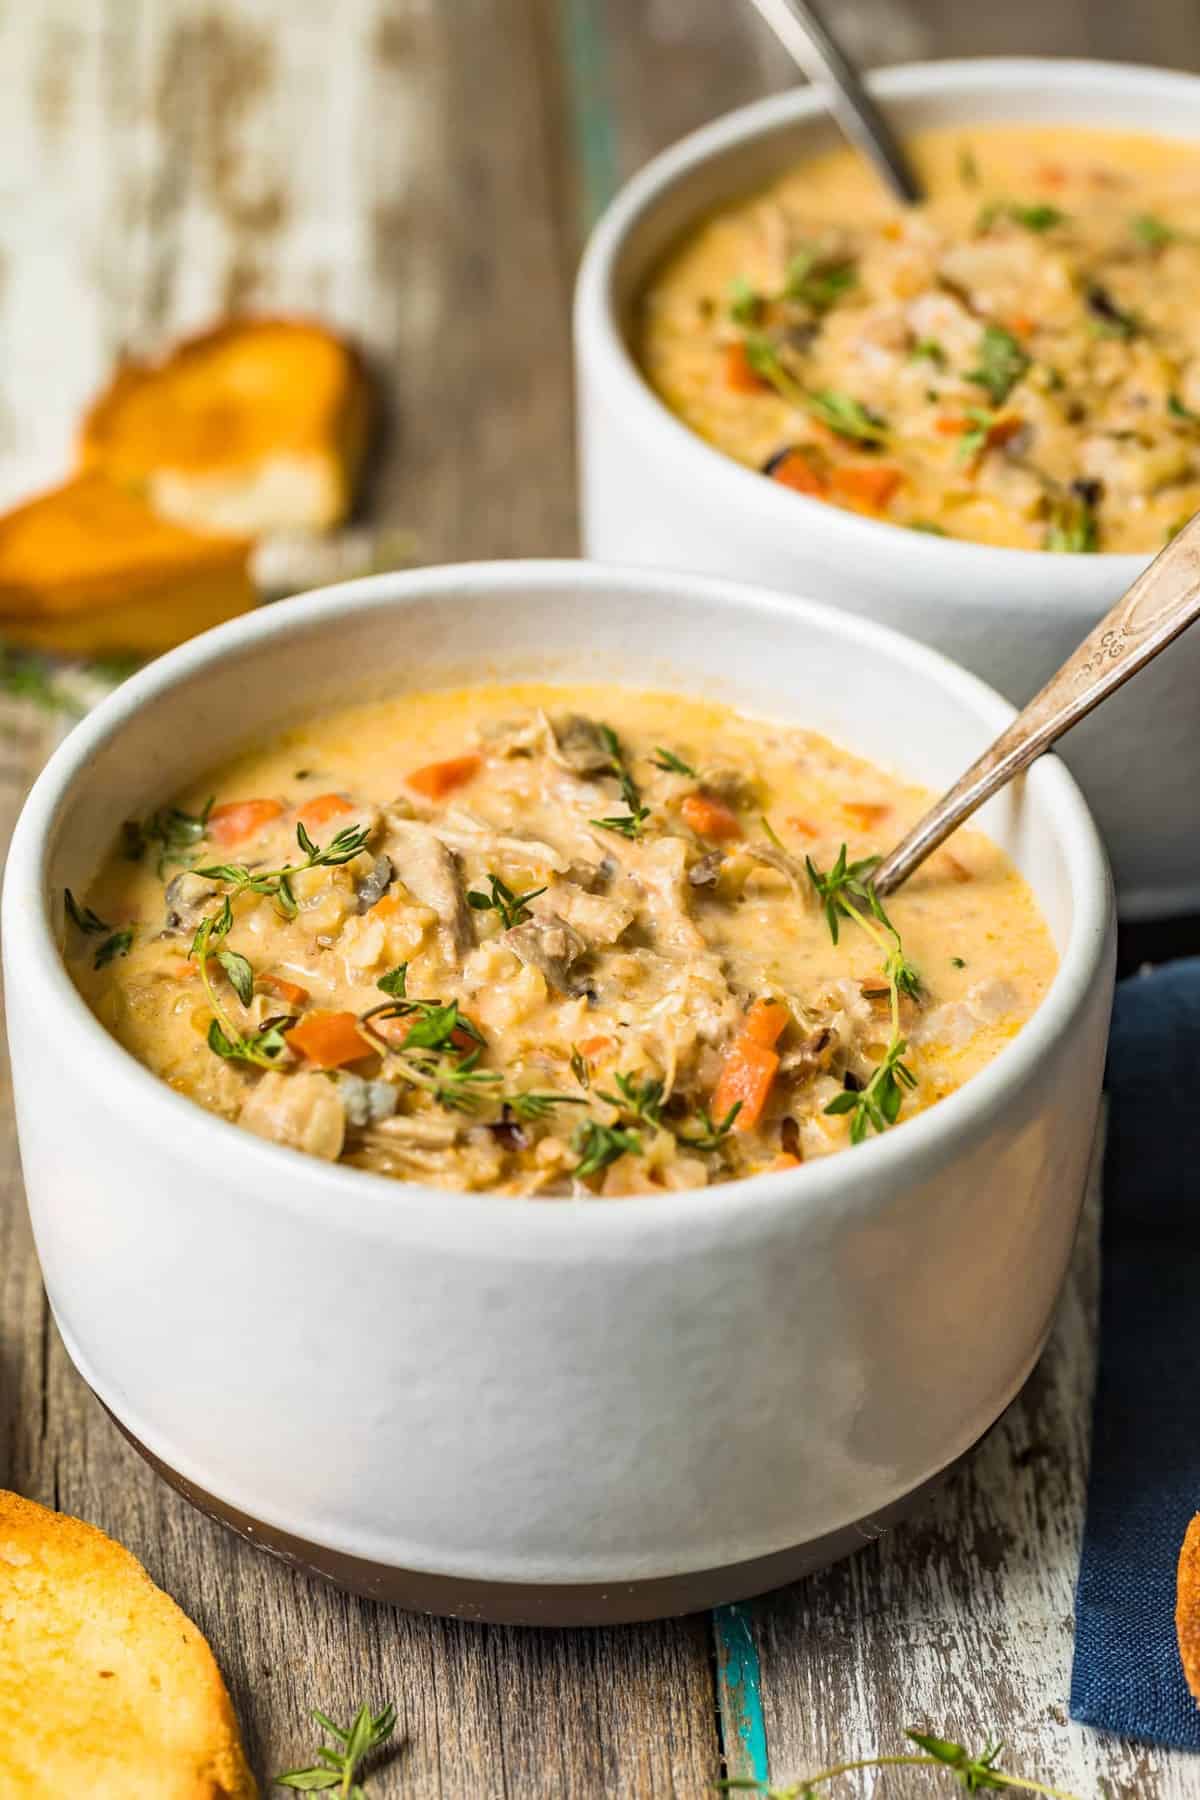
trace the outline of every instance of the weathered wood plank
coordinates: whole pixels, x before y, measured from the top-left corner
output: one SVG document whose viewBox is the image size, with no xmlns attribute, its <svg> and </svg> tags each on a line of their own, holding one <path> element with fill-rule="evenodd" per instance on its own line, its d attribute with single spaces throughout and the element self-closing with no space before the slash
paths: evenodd
<svg viewBox="0 0 1200 1800">
<path fill-rule="evenodd" d="M 988 1440 L 921 1514 L 848 1563 L 758 1603 L 753 1610 L 762 1663 L 764 1704 L 774 1780 L 814 1771 L 832 1759 L 898 1748 L 906 1725 L 979 1746 L 997 1736 L 1007 1744 L 1006 1765 L 1086 1797 L 1101 1793 L 1113 1800 L 1182 1800 L 1197 1790 L 1194 1761 L 1183 1755 L 1123 1744 L 1067 1723 L 1065 1712 L 1073 1634 L 1073 1594 L 1084 1503 L 1096 1305 L 1098 1205 L 1091 1203 L 1050 1346 L 1027 1388 Z M 901 1773 L 879 1778 L 878 1797 L 911 1794 L 914 1777 Z"/>
</svg>

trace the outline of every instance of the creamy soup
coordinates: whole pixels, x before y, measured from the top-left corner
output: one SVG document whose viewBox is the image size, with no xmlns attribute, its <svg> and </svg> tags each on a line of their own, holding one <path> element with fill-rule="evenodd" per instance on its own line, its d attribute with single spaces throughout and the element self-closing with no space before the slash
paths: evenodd
<svg viewBox="0 0 1200 1800">
<path fill-rule="evenodd" d="M 872 901 L 868 860 L 918 816 L 930 797 L 814 734 L 680 696 L 604 688 L 482 687 L 404 696 L 321 719 L 226 767 L 147 819 L 132 822 L 90 892 L 66 899 L 66 957 L 83 995 L 115 1038 L 174 1089 L 261 1137 L 398 1178 L 523 1195 L 622 1194 L 706 1185 L 823 1156 L 891 1128 L 950 1093 L 991 1059 L 1041 1002 L 1057 962 L 1046 927 L 1022 878 L 984 835 L 961 832 L 884 909 Z"/>
<path fill-rule="evenodd" d="M 761 193 L 713 217 L 668 259 L 643 296 L 637 346 L 646 375 L 670 409 L 712 444 L 782 485 L 855 511 L 916 529 L 993 544 L 1056 551 L 1149 551 L 1159 548 L 1200 503 L 1200 147 L 1186 143 L 1079 128 L 994 127 L 930 129 L 908 145 L 929 198 L 912 210 L 893 203 L 861 157 L 846 149 L 810 160 Z"/>
</svg>

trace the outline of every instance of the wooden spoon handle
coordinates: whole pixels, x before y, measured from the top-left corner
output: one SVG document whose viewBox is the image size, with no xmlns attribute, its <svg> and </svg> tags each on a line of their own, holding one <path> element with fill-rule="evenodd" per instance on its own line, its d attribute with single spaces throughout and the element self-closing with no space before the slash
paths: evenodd
<svg viewBox="0 0 1200 1800">
<path fill-rule="evenodd" d="M 882 896 L 895 888 L 974 811 L 1189 627 L 1200 614 L 1200 517 L 1198 513 L 1168 544 L 1005 731 L 878 866 L 873 885 Z"/>
</svg>

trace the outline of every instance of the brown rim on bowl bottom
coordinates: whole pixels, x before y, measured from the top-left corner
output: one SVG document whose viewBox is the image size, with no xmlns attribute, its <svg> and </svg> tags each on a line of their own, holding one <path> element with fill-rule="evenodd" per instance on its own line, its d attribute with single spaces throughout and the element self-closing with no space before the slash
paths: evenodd
<svg viewBox="0 0 1200 1800">
<path fill-rule="evenodd" d="M 258 1549 L 348 1592 L 409 1611 L 485 1624 L 554 1628 L 626 1625 L 681 1616 L 756 1597 L 817 1572 L 865 1548 L 907 1517 L 973 1454 L 994 1426 L 944 1469 L 887 1506 L 839 1530 L 771 1554 L 718 1568 L 628 1582 L 578 1584 L 497 1582 L 399 1568 L 321 1546 L 254 1519 L 196 1486 L 147 1449 L 96 1395 L 98 1401 L 122 1435 L 159 1476 L 197 1510 L 231 1530 Z"/>
</svg>

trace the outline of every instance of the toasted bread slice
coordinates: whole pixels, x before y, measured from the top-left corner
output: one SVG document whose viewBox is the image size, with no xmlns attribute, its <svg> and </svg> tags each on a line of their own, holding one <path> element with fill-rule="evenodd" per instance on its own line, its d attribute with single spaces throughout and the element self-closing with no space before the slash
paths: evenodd
<svg viewBox="0 0 1200 1800">
<path fill-rule="evenodd" d="M 163 515 L 199 529 L 249 536 L 284 530 L 324 531 L 340 523 L 349 511 L 366 446 L 370 412 L 370 389 L 363 362 L 343 340 L 313 321 L 266 317 L 235 319 L 185 341 L 155 362 L 127 361 L 84 417 L 79 444 L 81 464 L 141 490 Z"/>
<path fill-rule="evenodd" d="M 201 534 L 162 518 L 135 495 L 95 472 L 75 478 L 0 517 L 0 638 L 65 654 L 92 655 L 113 651 L 158 652 L 252 607 L 257 594 L 249 572 L 250 544 L 245 540 Z"/>
<path fill-rule="evenodd" d="M 135 1557 L 95 1527 L 0 1490 L 0 1797 L 4 1800 L 86 1797 L 90 1800 L 252 1800 L 258 1791 L 244 1755 L 228 1694 L 208 1643 L 172 1599 L 153 1584 Z"/>
<path fill-rule="evenodd" d="M 1177 1580 L 1176 1629 L 1181 1660 L 1186 1680 L 1194 1697 L 1200 1702 L 1200 1513 L 1190 1521 L 1180 1552 Z"/>
</svg>

